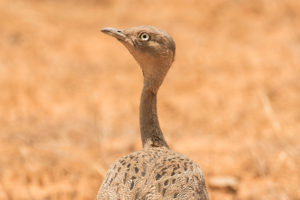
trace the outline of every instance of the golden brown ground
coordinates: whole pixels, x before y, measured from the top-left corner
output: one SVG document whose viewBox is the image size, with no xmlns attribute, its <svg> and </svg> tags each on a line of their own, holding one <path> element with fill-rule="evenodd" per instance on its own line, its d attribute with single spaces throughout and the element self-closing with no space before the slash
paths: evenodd
<svg viewBox="0 0 300 200">
<path fill-rule="evenodd" d="M 94 199 L 107 167 L 118 157 L 141 148 L 138 123 L 138 108 L 142 77 L 138 66 L 126 49 L 115 40 L 99 32 L 100 28 L 111 26 L 122 28 L 144 24 L 155 25 L 170 32 L 177 44 L 176 60 L 159 93 L 159 112 L 162 128 L 171 147 L 176 151 L 186 154 L 201 165 L 208 183 L 212 177 L 229 176 L 239 180 L 236 192 L 209 187 L 211 199 L 282 200 L 300 200 L 300 33 L 300 0 L 188 0 L 184 1 L 168 0 L 164 1 L 154 0 L 85 0 L 49 0 L 45 1 L 31 0 L 0 1 L 0 199 L 42 200 L 63 199 Z"/>
</svg>

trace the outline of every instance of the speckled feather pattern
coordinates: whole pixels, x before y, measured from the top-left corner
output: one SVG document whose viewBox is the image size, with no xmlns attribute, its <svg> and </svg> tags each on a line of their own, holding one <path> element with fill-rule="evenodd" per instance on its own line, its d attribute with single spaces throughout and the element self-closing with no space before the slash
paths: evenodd
<svg viewBox="0 0 300 200">
<path fill-rule="evenodd" d="M 132 153 L 119 159 L 112 164 L 106 175 L 97 195 L 97 200 L 158 200 L 163 199 L 167 200 L 171 199 L 190 200 L 209 200 L 203 174 L 198 164 L 182 154 L 176 153 L 165 147 L 156 147 Z"/>
</svg>

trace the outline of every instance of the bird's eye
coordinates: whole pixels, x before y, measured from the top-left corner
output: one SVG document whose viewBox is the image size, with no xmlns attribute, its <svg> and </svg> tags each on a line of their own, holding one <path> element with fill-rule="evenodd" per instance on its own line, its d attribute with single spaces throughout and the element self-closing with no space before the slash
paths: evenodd
<svg viewBox="0 0 300 200">
<path fill-rule="evenodd" d="M 144 41 L 148 41 L 150 38 L 149 34 L 145 33 L 141 33 L 140 35 L 140 39 Z"/>
</svg>

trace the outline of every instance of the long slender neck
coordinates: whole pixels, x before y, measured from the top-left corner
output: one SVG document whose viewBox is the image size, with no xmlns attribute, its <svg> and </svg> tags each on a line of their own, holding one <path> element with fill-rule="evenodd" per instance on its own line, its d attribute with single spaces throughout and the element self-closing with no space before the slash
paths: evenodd
<svg viewBox="0 0 300 200">
<path fill-rule="evenodd" d="M 144 86 L 141 97 L 140 110 L 140 126 L 143 148 L 156 147 L 161 147 L 163 146 L 168 148 L 168 146 L 165 140 L 159 124 L 157 113 L 157 90 L 154 90 L 150 88 L 144 82 Z"/>
</svg>

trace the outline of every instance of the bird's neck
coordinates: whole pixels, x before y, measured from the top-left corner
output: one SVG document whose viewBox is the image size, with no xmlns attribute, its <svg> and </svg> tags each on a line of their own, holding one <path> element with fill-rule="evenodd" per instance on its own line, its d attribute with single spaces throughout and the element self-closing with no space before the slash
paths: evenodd
<svg viewBox="0 0 300 200">
<path fill-rule="evenodd" d="M 152 147 L 165 147 L 169 148 L 165 140 L 159 124 L 157 113 L 157 92 L 158 88 L 154 89 L 151 87 L 145 82 L 144 81 L 144 85 L 141 97 L 140 110 L 140 125 L 141 135 L 143 147 L 144 149 Z"/>
</svg>

